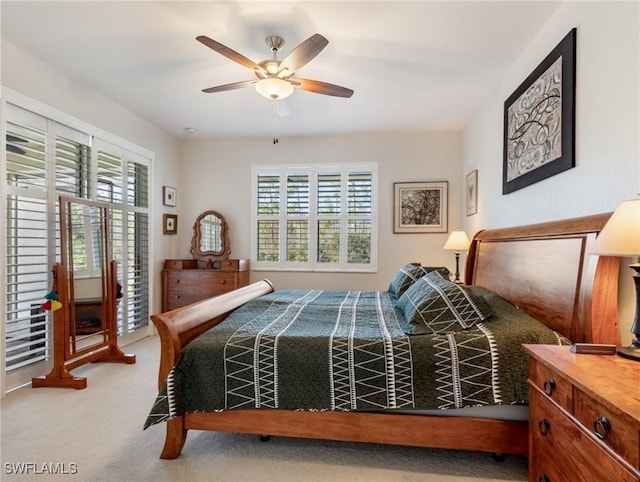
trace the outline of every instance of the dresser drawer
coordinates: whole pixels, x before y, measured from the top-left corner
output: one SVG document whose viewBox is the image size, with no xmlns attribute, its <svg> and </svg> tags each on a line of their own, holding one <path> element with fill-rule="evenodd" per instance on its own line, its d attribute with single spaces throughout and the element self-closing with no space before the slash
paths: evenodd
<svg viewBox="0 0 640 482">
<path fill-rule="evenodd" d="M 235 272 L 240 271 L 249 271 L 249 260 L 245 259 L 224 259 L 226 260 L 221 260 L 217 262 L 220 270 L 225 271 L 231 271 Z"/>
<path fill-rule="evenodd" d="M 189 269 L 193 269 L 197 268 L 197 262 L 194 260 L 172 259 L 167 259 L 164 263 L 164 269 L 173 270 Z"/>
<path fill-rule="evenodd" d="M 207 270 L 197 270 L 184 270 L 168 271 L 166 274 L 169 289 L 190 290 L 203 290 L 216 294 L 222 291 L 233 289 L 235 278 L 234 272 L 227 272 Z"/>
<path fill-rule="evenodd" d="M 574 417 L 589 431 L 615 452 L 631 463 L 636 469 L 640 468 L 640 433 L 635 421 L 622 413 L 614 412 L 578 389 L 574 393 Z"/>
<path fill-rule="evenodd" d="M 530 401 L 530 440 L 532 445 L 529 480 L 554 482 L 558 481 L 575 482 L 617 481 L 624 482 L 638 481 L 637 476 L 607 452 L 603 446 L 594 440 L 577 424 L 573 422 L 550 401 L 547 396 L 537 390 L 532 390 Z"/>
<path fill-rule="evenodd" d="M 532 359 L 530 367 L 530 383 L 541 391 L 548 398 L 553 400 L 566 410 L 572 412 L 572 401 L 573 393 L 572 384 L 568 381 L 546 366 Z"/>
<path fill-rule="evenodd" d="M 216 293 L 211 293 L 210 291 L 198 290 L 168 290 L 167 295 L 167 303 L 168 309 L 172 309 L 199 301 L 216 295 Z"/>
</svg>

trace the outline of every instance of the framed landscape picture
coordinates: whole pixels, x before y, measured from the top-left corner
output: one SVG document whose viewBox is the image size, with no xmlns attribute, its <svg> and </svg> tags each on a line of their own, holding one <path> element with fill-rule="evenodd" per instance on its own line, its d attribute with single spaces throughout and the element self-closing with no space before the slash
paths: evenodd
<svg viewBox="0 0 640 482">
<path fill-rule="evenodd" d="M 575 117 L 576 31 L 574 27 L 569 33 L 537 67 L 505 102 L 504 108 L 503 175 L 503 194 L 507 194 L 552 176 L 575 166 Z"/>
<path fill-rule="evenodd" d="M 443 180 L 438 182 L 404 182 L 394 183 L 394 233 L 404 234 L 409 233 L 440 233 L 447 232 L 448 204 L 448 182 Z"/>
</svg>

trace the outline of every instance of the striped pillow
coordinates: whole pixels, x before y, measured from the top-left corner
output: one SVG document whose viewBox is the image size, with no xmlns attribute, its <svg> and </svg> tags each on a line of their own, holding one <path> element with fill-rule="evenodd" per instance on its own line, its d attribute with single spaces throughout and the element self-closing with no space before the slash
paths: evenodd
<svg viewBox="0 0 640 482">
<path fill-rule="evenodd" d="M 438 272 L 432 272 L 420 278 L 407 289 L 397 302 L 397 306 L 404 314 L 406 322 L 404 329 L 407 334 L 433 334 L 450 332 L 469 328 L 491 316 L 491 309 L 482 297 L 471 294 L 466 288 L 443 278 Z"/>
<path fill-rule="evenodd" d="M 445 276 L 449 276 L 449 270 L 445 267 L 434 267 L 420 266 L 420 263 L 407 263 L 399 269 L 391 280 L 389 286 L 388 291 L 393 299 L 397 299 L 401 297 L 406 290 L 418 279 L 430 272 L 435 271 L 439 271 Z"/>
</svg>

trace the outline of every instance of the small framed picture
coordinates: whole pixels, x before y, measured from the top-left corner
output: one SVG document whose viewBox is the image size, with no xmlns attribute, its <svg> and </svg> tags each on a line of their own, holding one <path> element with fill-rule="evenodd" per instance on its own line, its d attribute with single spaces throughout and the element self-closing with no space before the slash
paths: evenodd
<svg viewBox="0 0 640 482">
<path fill-rule="evenodd" d="M 478 173 L 477 169 L 469 173 L 466 177 L 466 188 L 465 193 L 466 203 L 466 215 L 469 216 L 473 215 L 477 213 L 478 181 Z"/>
<path fill-rule="evenodd" d="M 163 234 L 177 234 L 178 216 L 173 214 L 163 214 Z"/>
<path fill-rule="evenodd" d="M 438 182 L 402 182 L 394 183 L 394 233 L 447 233 L 448 201 L 448 181 Z"/>
<path fill-rule="evenodd" d="M 167 186 L 163 186 L 163 203 L 165 206 L 176 207 L 177 192 L 176 188 Z"/>
</svg>

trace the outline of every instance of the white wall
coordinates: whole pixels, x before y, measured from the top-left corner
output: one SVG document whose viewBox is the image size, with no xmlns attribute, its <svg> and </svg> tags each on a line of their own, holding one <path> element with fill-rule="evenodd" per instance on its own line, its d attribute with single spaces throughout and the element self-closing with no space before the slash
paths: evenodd
<svg viewBox="0 0 640 482">
<path fill-rule="evenodd" d="M 151 267 L 153 271 L 153 304 L 152 311 L 159 311 L 161 294 L 159 271 L 163 259 L 175 257 L 174 249 L 176 249 L 175 237 L 162 235 L 162 213 L 176 211 L 172 208 L 161 208 L 162 185 L 175 185 L 179 180 L 180 166 L 177 162 L 179 143 L 177 139 L 97 92 L 90 87 L 64 75 L 47 64 L 9 43 L 3 40 L 1 44 L 2 49 L 0 79 L 1 85 L 59 111 L 155 153 L 152 164 L 151 209 L 151 236 L 152 240 Z M 1 239 L 0 246 L 5 242 Z"/>
<path fill-rule="evenodd" d="M 251 164 L 276 164 L 317 163 L 343 161 L 356 162 L 377 162 L 379 171 L 379 247 L 378 272 L 374 274 L 298 273 L 254 272 L 251 280 L 269 278 L 277 288 L 304 287 L 343 289 L 386 289 L 392 276 L 399 267 L 410 260 L 432 265 L 445 265 L 454 270 L 454 254 L 442 250 L 448 234 L 393 234 L 393 182 L 449 180 L 449 228 L 454 229 L 460 225 L 460 190 L 461 140 L 460 133 L 420 133 L 386 134 L 374 133 L 330 137 L 280 138 L 279 144 L 274 145 L 271 139 L 190 140 L 183 143 L 181 157 L 183 188 L 179 194 L 179 202 L 186 205 L 183 211 L 184 222 L 180 219 L 178 236 L 182 257 L 188 257 L 193 221 L 202 211 L 213 209 L 221 213 L 228 222 L 233 258 L 250 258 L 251 214 Z"/>
<path fill-rule="evenodd" d="M 640 15 L 638 2 L 607 2 L 568 2 L 563 4 L 505 75 L 499 87 L 467 125 L 463 134 L 463 176 L 474 169 L 478 169 L 478 214 L 464 219 L 465 228 L 469 233 L 481 228 L 491 228 L 538 222 L 613 211 L 621 200 L 634 197 L 640 190 L 640 76 L 640 32 L 639 26 Z M 503 103 L 537 65 L 573 27 L 577 29 L 576 122 L 576 167 L 507 195 L 502 196 Z M 631 272 L 624 267 L 621 271 L 621 280 L 624 284 L 621 295 L 621 321 L 623 340 L 630 339 L 628 328 L 633 317 L 633 293 L 631 289 Z"/>
</svg>

